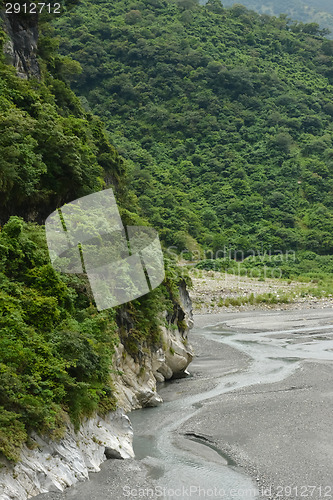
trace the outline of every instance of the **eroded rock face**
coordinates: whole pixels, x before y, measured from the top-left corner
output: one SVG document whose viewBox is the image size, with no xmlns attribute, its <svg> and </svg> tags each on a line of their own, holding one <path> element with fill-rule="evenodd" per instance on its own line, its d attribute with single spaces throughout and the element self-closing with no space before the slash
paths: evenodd
<svg viewBox="0 0 333 500">
<path fill-rule="evenodd" d="M 119 345 L 115 354 L 114 367 L 119 373 L 114 379 L 117 394 L 118 404 L 126 411 L 143 407 L 156 406 L 163 401 L 157 391 L 157 383 L 174 378 L 179 378 L 187 375 L 187 368 L 193 357 L 192 347 L 188 343 L 188 334 L 193 325 L 192 304 L 184 282 L 179 286 L 179 297 L 178 302 L 174 304 L 174 313 L 165 314 L 165 320 L 169 327 L 161 327 L 162 343 L 163 347 L 156 350 L 152 348 L 140 352 L 140 356 L 135 359 L 126 351 L 123 344 Z"/>
<path fill-rule="evenodd" d="M 129 419 L 120 409 L 102 418 L 97 416 L 84 421 L 79 432 L 75 433 L 73 426 L 68 424 L 66 436 L 57 442 L 32 433 L 33 450 L 24 445 L 22 450 L 21 461 L 14 466 L 3 460 L 0 472 L 0 500 L 25 500 L 41 493 L 52 491 L 61 491 L 77 482 L 88 479 L 88 472 L 99 472 L 100 464 L 108 458 L 119 458 L 124 459 L 134 457 L 132 445 L 133 432 Z"/>
<path fill-rule="evenodd" d="M 11 15 L 2 14 L 0 19 L 3 28 L 9 37 L 4 46 L 4 52 L 8 63 L 12 65 L 16 68 L 17 74 L 20 78 L 27 79 L 32 77 L 40 79 L 40 70 L 37 58 L 38 28 L 38 15 L 32 15 L 20 16 L 15 14 Z"/>
</svg>

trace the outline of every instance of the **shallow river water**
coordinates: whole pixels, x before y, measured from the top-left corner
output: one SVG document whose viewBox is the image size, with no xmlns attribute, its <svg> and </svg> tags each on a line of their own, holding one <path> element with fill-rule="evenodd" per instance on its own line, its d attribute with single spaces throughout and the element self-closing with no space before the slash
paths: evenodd
<svg viewBox="0 0 333 500">
<path fill-rule="evenodd" d="M 239 350 L 251 358 L 246 370 L 226 375 L 217 380 L 214 388 L 206 391 L 172 400 L 157 408 L 147 409 L 134 412 L 130 415 L 133 424 L 135 437 L 134 444 L 137 459 L 150 466 L 151 478 L 157 480 L 160 489 L 156 491 L 156 497 L 163 491 L 163 498 L 173 500 L 177 498 L 222 498 L 226 499 L 259 498 L 259 491 L 254 481 L 248 477 L 229 459 L 202 437 L 198 436 L 182 436 L 176 432 L 183 423 L 195 415 L 196 411 L 210 398 L 215 398 L 222 394 L 252 385 L 278 382 L 292 374 L 299 367 L 301 360 L 333 360 L 333 327 L 328 325 L 266 332 L 233 331 L 220 324 L 194 329 L 192 336 L 201 336 Z M 217 425 L 224 425 L 221 420 Z"/>
</svg>

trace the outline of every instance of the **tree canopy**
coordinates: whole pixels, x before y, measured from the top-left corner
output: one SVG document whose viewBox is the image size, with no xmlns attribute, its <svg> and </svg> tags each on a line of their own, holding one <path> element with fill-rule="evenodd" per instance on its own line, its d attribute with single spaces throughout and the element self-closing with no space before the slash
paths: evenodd
<svg viewBox="0 0 333 500">
<path fill-rule="evenodd" d="M 333 113 L 331 100 L 333 79 L 332 66 L 333 42 L 325 38 L 317 25 L 295 23 L 285 16 L 273 17 L 258 14 L 239 5 L 225 9 L 218 0 L 211 0 L 203 6 L 194 1 L 152 0 L 146 1 L 104 0 L 97 3 L 83 0 L 71 15 L 61 17 L 55 25 L 61 53 L 78 61 L 82 67 L 81 77 L 72 83 L 73 88 L 105 122 L 111 141 L 128 163 L 130 186 L 138 197 L 142 215 L 158 228 L 167 245 L 177 245 L 181 251 L 189 237 L 204 247 L 219 248 L 225 244 L 246 250 L 252 248 L 307 249 L 322 253 L 333 251 L 332 222 L 333 165 L 332 161 Z M 325 230 L 311 214 L 320 211 L 328 214 Z"/>
</svg>

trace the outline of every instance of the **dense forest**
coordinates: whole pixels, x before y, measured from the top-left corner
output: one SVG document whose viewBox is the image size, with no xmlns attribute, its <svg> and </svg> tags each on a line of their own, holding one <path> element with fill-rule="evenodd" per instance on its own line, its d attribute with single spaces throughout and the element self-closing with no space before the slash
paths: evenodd
<svg viewBox="0 0 333 500">
<path fill-rule="evenodd" d="M 97 411 L 102 414 L 115 408 L 116 400 L 112 383 L 112 356 L 120 337 L 128 352 L 135 356 L 138 352 L 141 344 L 160 345 L 159 328 L 163 317 L 165 325 L 165 311 L 172 313 L 180 277 L 177 268 L 170 262 L 164 284 L 149 294 L 126 305 L 98 313 L 94 303 L 87 279 L 84 275 L 68 275 L 57 273 L 51 266 L 45 239 L 45 229 L 41 224 L 51 212 L 65 203 L 83 195 L 109 187 L 114 188 L 124 223 L 143 225 L 148 223 L 137 215 L 136 195 L 126 188 L 126 165 L 109 141 L 101 120 L 91 113 L 86 113 L 79 100 L 67 85 L 67 75 L 77 72 L 78 64 L 52 51 L 52 73 L 47 70 L 44 55 L 47 51 L 47 43 L 41 44 L 39 52 L 40 78 L 21 79 L 17 77 L 15 69 L 7 63 L 2 50 L 9 36 L 1 29 L 0 84 L 0 352 L 0 455 L 14 462 L 19 459 L 21 443 L 29 442 L 29 434 L 33 429 L 56 438 L 62 436 L 70 419 L 78 429 L 82 418 Z M 132 327 L 122 334 L 119 330 L 119 317 L 122 313 Z"/>
<path fill-rule="evenodd" d="M 239 5 L 224 9 L 219 0 L 211 0 L 203 6 L 192 0 L 120 0 L 82 1 L 72 14 L 62 16 L 54 26 L 55 33 L 45 33 L 45 37 L 57 35 L 62 53 L 80 63 L 83 72 L 72 84 L 84 107 L 100 116 L 106 124 L 110 139 L 129 165 L 129 184 L 138 197 L 142 214 L 158 229 L 166 245 L 191 250 L 199 246 L 217 251 L 226 245 L 248 253 L 251 249 L 308 250 L 327 255 L 333 251 L 333 196 L 333 124 L 332 83 L 333 43 L 315 23 L 301 23 L 282 17 L 262 16 Z"/>
</svg>

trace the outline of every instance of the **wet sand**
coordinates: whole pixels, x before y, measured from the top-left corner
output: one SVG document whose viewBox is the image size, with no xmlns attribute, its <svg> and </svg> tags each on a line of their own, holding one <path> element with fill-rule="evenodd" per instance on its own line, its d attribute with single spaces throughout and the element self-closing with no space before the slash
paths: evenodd
<svg viewBox="0 0 333 500">
<path fill-rule="evenodd" d="M 225 394 L 216 399 L 210 401 L 191 419 L 182 428 L 182 432 L 205 432 L 214 442 L 257 480 L 258 484 L 272 491 L 271 498 L 333 498 L 333 361 L 305 361 L 293 375 L 278 383 L 264 385 L 256 385 Z M 246 331 L 273 330 L 278 331 L 299 328 L 309 331 L 313 328 L 333 325 L 333 310 L 312 308 L 302 310 L 241 312 L 230 314 L 197 316 L 196 325 L 201 326 L 219 321 L 230 327 Z M 271 334 L 281 338 L 284 334 Z"/>
<path fill-rule="evenodd" d="M 228 459 L 241 466 L 242 470 L 256 481 L 263 498 L 295 499 L 302 498 L 333 498 L 333 361 L 306 361 L 300 363 L 300 368 L 285 380 L 271 384 L 261 384 L 235 390 L 204 401 L 194 416 L 181 425 L 176 432 L 175 441 L 181 449 L 194 453 L 201 453 L 200 444 L 188 440 L 183 435 L 198 436 L 210 443 Z M 333 309 L 310 309 L 279 311 L 248 311 L 195 316 L 195 328 L 190 338 L 197 355 L 190 367 L 192 376 L 186 379 L 176 380 L 161 387 L 159 391 L 166 403 L 211 389 L 216 383 L 217 378 L 236 372 L 244 372 L 251 361 L 249 357 L 239 351 L 199 335 L 199 329 L 210 324 L 223 323 L 229 328 L 246 331 L 272 331 L 272 336 L 284 335 L 278 331 L 299 328 L 309 331 L 319 325 L 324 329 L 333 325 Z M 118 461 L 110 460 L 103 464 L 101 473 L 91 474 L 89 482 L 79 484 L 63 493 L 51 493 L 38 496 L 38 500 L 99 500 L 133 498 L 124 487 L 137 488 L 155 487 L 159 482 L 152 472 L 156 470 L 156 462 L 148 457 L 141 460 Z M 147 409 L 147 426 L 151 436 L 158 432 L 158 428 L 149 428 L 149 409 Z M 158 425 L 163 426 L 163 420 Z"/>
</svg>

